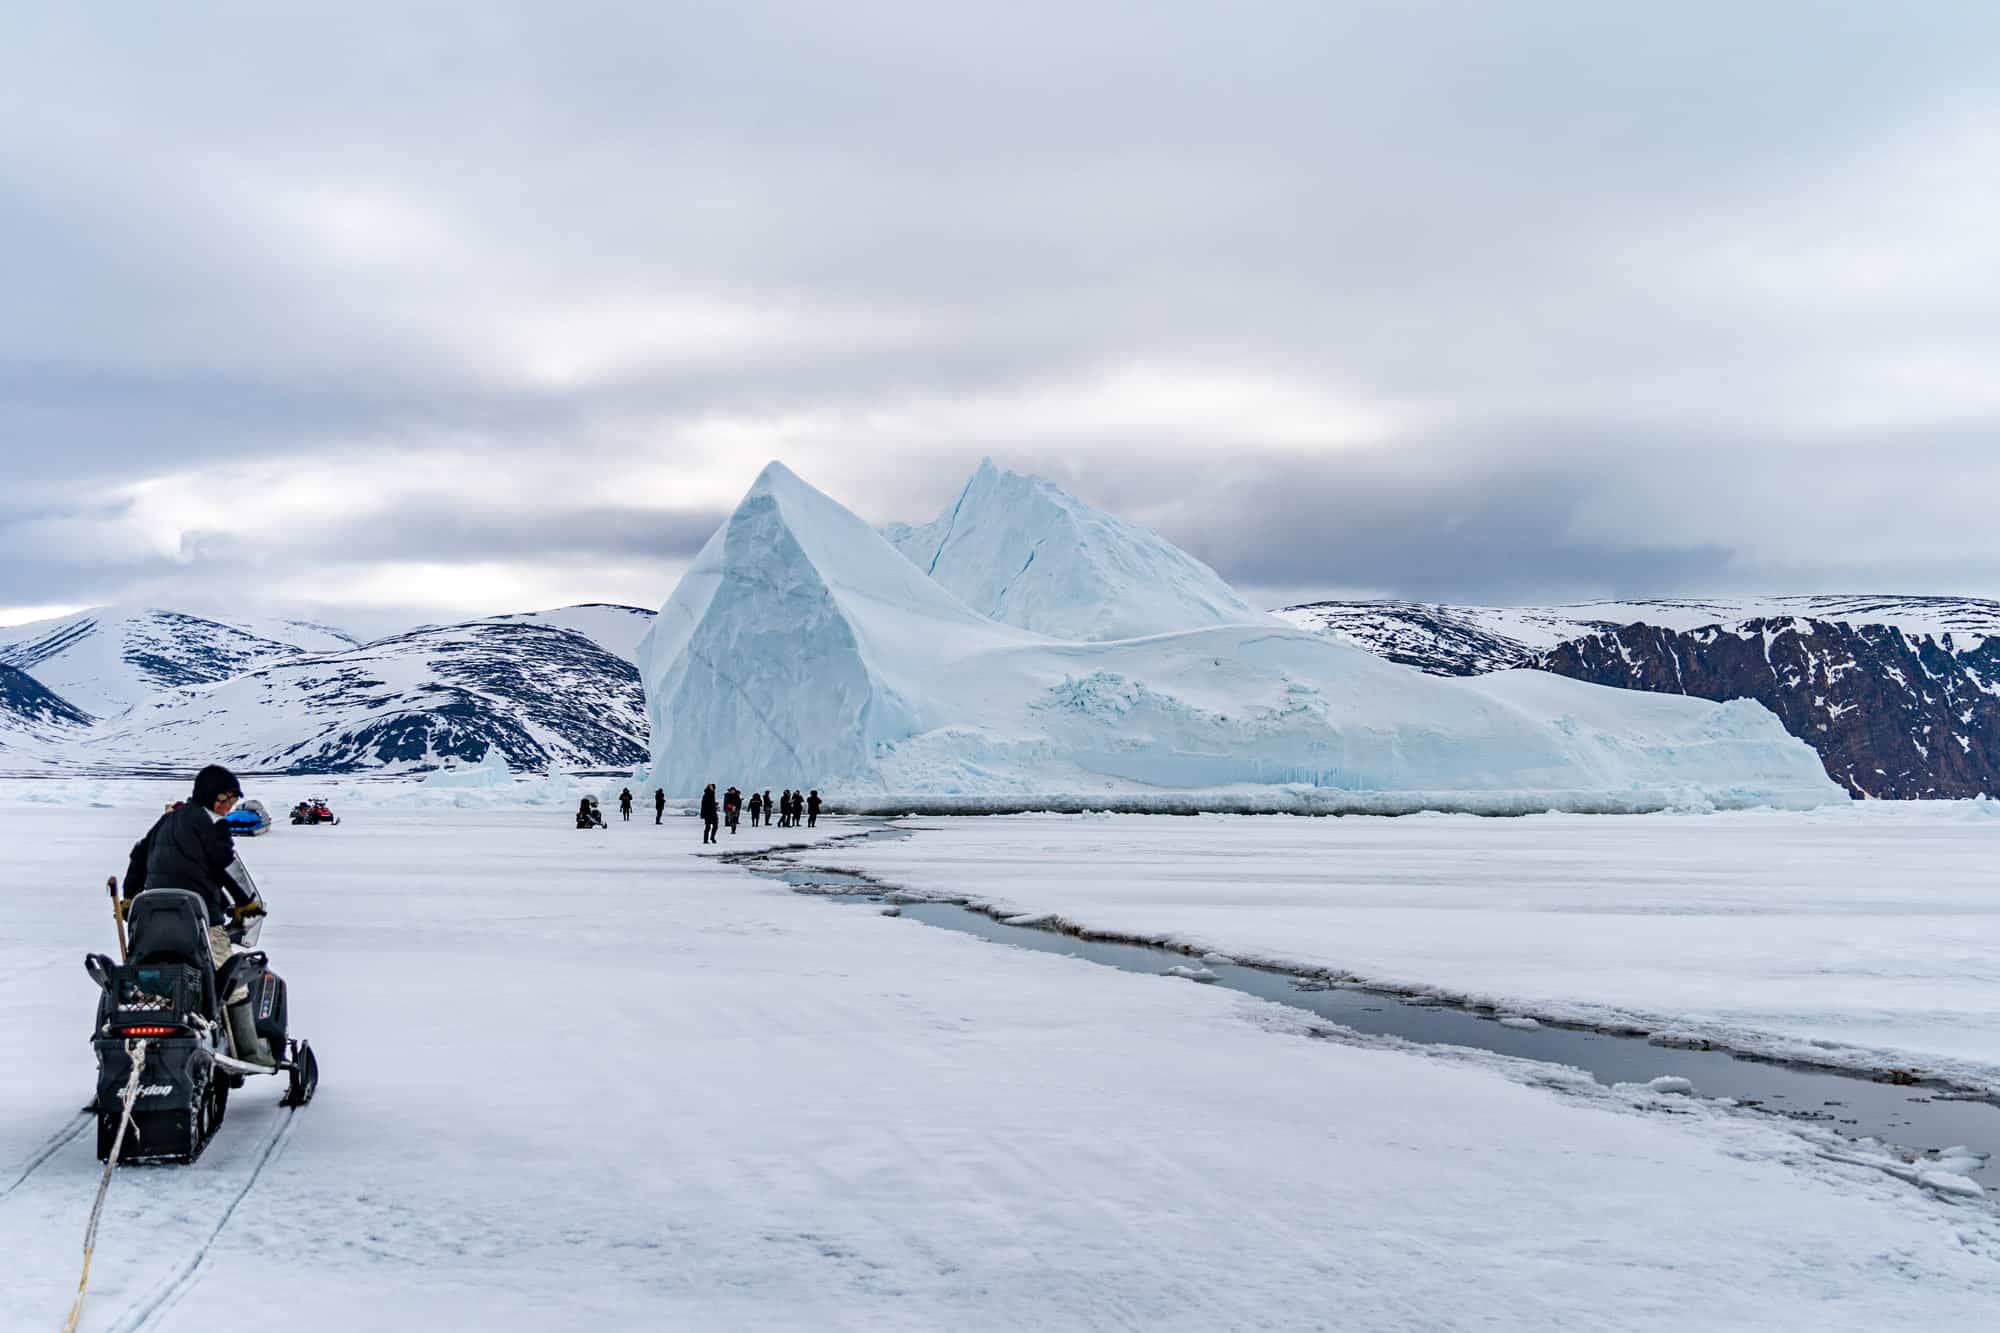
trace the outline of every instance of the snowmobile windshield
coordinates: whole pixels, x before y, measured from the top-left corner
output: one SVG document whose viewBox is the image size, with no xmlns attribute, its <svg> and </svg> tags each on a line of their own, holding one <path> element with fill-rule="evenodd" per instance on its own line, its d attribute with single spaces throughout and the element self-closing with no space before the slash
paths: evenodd
<svg viewBox="0 0 2000 1333">
<path fill-rule="evenodd" d="M 254 947 L 258 941 L 266 914 L 263 900 L 243 861 L 239 857 L 232 860 L 227 872 L 232 884 L 232 896 L 238 900 L 232 906 L 227 932 L 232 942 L 246 948 Z"/>
</svg>

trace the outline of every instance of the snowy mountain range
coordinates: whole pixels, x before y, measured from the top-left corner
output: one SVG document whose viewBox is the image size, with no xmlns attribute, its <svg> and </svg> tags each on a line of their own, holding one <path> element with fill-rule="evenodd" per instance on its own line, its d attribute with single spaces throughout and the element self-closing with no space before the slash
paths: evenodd
<svg viewBox="0 0 2000 1333">
<path fill-rule="evenodd" d="M 94 719 L 13 689 L 7 716 L 34 714 L 40 721 L 0 731 L 0 757 L 12 771 L 162 771 L 219 761 L 249 772 L 319 773 L 426 770 L 451 760 L 478 761 L 493 748 L 516 770 L 629 767 L 644 758 L 646 738 L 643 697 L 631 654 L 653 616 L 638 608 L 590 605 L 419 629 L 357 646 L 336 631 L 320 630 L 320 642 L 342 645 L 335 651 L 267 650 L 270 637 L 167 610 L 68 617 L 66 632 L 20 634 L 15 641 L 39 647 L 39 668 L 91 683 L 100 702 L 151 679 L 164 682 L 115 715 Z"/>
<path fill-rule="evenodd" d="M 100 608 L 56 619 L 0 628 L 0 664 L 20 668 L 76 708 L 99 718 L 116 716 L 163 690 L 220 682 L 268 661 L 303 652 L 335 651 L 355 645 L 355 640 L 341 631 L 304 621 L 225 622 L 177 611 L 148 608 Z"/>
<path fill-rule="evenodd" d="M 1812 755 L 1762 707 L 1604 689 L 1537 672 L 1510 672 L 1469 680 L 1441 680 L 1265 616 L 1110 641 L 1059 639 L 983 615 L 846 509 L 774 462 L 694 560 L 639 652 L 653 742 L 651 780 L 683 796 L 734 777 L 835 791 L 851 799 L 1279 788 L 1328 808 L 1637 809 L 1682 803 L 1812 805 L 1840 795 Z M 1046 485 L 1011 485 L 985 467 L 956 509 L 986 489 L 976 521 L 1006 539 L 983 538 L 978 549 L 1010 560 L 1028 542 L 1049 608 L 1111 576 L 1165 560 L 1158 537 L 1106 561 L 1096 546 L 1034 535 L 1048 514 Z M 981 590 L 1008 586 L 967 554 L 959 581 Z M 953 537 L 912 547 L 948 553 Z M 1227 612 L 1202 598 L 1216 620 Z"/>
<path fill-rule="evenodd" d="M 1637 623 L 1684 631 L 1761 619 L 1801 618 L 1846 625 L 1890 625 L 1913 635 L 2000 638 L 2000 600 L 1927 596 L 1816 595 L 1749 598 L 1601 601 L 1534 607 L 1497 607 L 1397 600 L 1320 601 L 1286 607 L 1274 613 L 1292 624 L 1349 641 L 1387 658 L 1436 674 L 1465 675 L 1534 664 L 1536 657 L 1570 640 Z"/>
<path fill-rule="evenodd" d="M 1540 608 L 1498 608 L 1395 601 L 1310 603 L 1281 610 L 1280 617 L 1436 675 L 1466 675 L 1525 666 L 1600 684 L 1715 699 L 1755 699 L 1819 752 L 1830 775 L 1856 796 L 1904 799 L 2000 795 L 2000 602 L 1974 598 L 1823 595 L 1789 597 L 1584 603 Z"/>
</svg>

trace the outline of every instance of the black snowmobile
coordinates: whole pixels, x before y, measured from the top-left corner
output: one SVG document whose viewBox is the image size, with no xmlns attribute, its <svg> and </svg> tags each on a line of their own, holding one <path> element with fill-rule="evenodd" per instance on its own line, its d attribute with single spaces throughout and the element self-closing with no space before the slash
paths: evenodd
<svg viewBox="0 0 2000 1333">
<path fill-rule="evenodd" d="M 256 950 L 234 954 L 217 975 L 209 948 L 207 910 L 198 894 L 183 889 L 153 888 L 134 896 L 125 912 L 127 962 L 90 954 L 84 966 L 101 988 L 93 1044 L 97 1057 L 97 1156 L 107 1159 L 124 1112 L 123 1094 L 131 1074 L 134 1045 L 143 1044 L 144 1058 L 121 1162 L 194 1162 L 224 1118 L 229 1093 L 253 1075 L 286 1076 L 285 1106 L 304 1106 L 317 1091 L 317 1061 L 307 1041 L 287 1036 L 286 983 L 269 969 L 267 954 Z M 263 907 L 239 862 L 230 871 L 249 892 L 249 901 L 234 909 L 231 940 L 249 950 L 262 930 Z M 227 1010 L 224 1001 L 238 985 L 248 989 L 249 1002 Z"/>
</svg>

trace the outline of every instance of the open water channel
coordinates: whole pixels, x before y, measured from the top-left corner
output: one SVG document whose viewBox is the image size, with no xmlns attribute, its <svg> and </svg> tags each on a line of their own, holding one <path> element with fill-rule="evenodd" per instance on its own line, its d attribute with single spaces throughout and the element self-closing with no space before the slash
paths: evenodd
<svg viewBox="0 0 2000 1333">
<path fill-rule="evenodd" d="M 1049 924 L 1011 924 L 962 903 L 921 898 L 846 870 L 801 864 L 797 857 L 827 854 L 824 846 L 728 856 L 749 871 L 833 902 L 868 905 L 930 925 L 1013 946 L 1072 957 L 1134 973 L 1182 977 L 1195 970 L 1209 984 L 1306 1010 L 1357 1032 L 1429 1044 L 1447 1044 L 1581 1069 L 1604 1084 L 1647 1083 L 1662 1077 L 1686 1079 L 1697 1097 L 1729 1099 L 1762 1112 L 1819 1124 L 1851 1138 L 1874 1138 L 1909 1159 L 1958 1147 L 1991 1158 L 2000 1148 L 2000 1103 L 1959 1088 L 1776 1060 L 1719 1049 L 1657 1044 L 1645 1035 L 1550 1023 L 1528 1023 L 1496 1013 L 1214 958 L 1198 959 L 1180 949 L 1076 934 Z M 910 837 L 908 829 L 885 827 L 859 837 Z M 1988 1174 L 1961 1159 L 1957 1170 Z"/>
</svg>

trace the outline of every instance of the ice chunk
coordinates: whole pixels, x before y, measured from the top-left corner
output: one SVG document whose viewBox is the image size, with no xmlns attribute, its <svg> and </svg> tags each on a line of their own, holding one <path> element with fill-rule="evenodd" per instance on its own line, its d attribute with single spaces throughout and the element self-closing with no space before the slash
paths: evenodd
<svg viewBox="0 0 2000 1333">
<path fill-rule="evenodd" d="M 486 750 L 479 764 L 467 766 L 446 766 L 434 770 L 421 780 L 426 788 L 478 789 L 503 789 L 513 786 L 514 778 L 505 756 L 497 745 L 491 745 Z"/>
<path fill-rule="evenodd" d="M 1218 974 L 1205 967 L 1177 965 L 1166 970 L 1164 975 L 1201 982 L 1216 981 Z"/>
<path fill-rule="evenodd" d="M 1964 1198 L 1981 1198 L 1985 1192 L 1981 1185 L 1962 1175 L 1941 1169 L 1919 1170 L 1917 1178 L 1920 1184 L 1941 1194 Z"/>
</svg>

